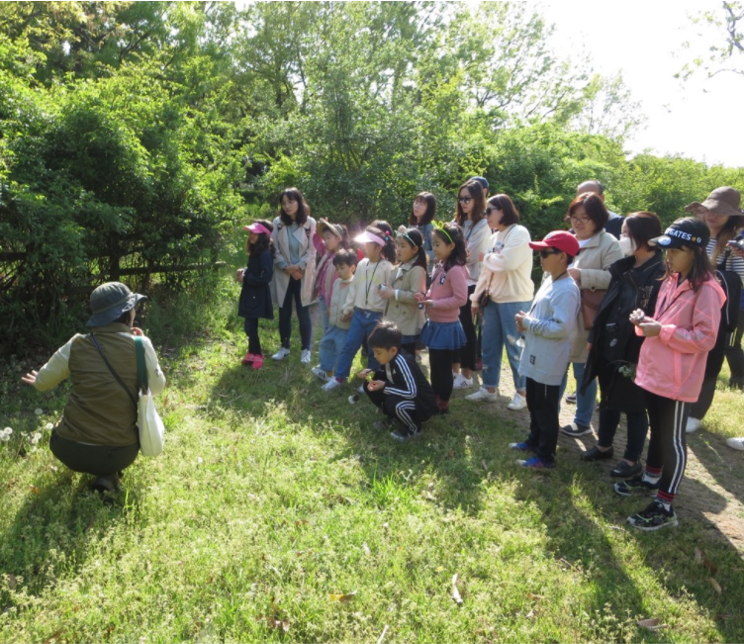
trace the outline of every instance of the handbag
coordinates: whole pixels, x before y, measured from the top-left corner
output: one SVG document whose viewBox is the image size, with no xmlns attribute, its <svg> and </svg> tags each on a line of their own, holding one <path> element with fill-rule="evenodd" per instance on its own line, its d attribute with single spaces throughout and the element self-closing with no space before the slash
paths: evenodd
<svg viewBox="0 0 744 644">
<path fill-rule="evenodd" d="M 161 418 L 155 409 L 153 398 L 149 391 L 143 340 L 139 337 L 135 337 L 135 347 L 137 364 L 139 400 L 133 394 L 113 368 L 107 359 L 92 331 L 89 337 L 98 350 L 107 367 L 118 383 L 127 393 L 131 401 L 137 409 L 140 452 L 147 457 L 159 455 L 163 450 L 165 429 Z"/>
<path fill-rule="evenodd" d="M 603 298 L 607 290 L 597 290 L 581 289 L 581 311 L 585 330 L 590 330 L 593 325 L 601 304 Z"/>
</svg>

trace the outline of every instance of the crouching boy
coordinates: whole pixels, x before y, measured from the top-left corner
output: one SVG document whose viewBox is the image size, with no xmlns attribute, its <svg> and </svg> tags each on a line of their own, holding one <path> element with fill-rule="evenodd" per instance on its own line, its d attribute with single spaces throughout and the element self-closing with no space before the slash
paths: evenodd
<svg viewBox="0 0 744 644">
<path fill-rule="evenodd" d="M 396 440 L 404 442 L 420 434 L 422 424 L 434 414 L 436 407 L 432 388 L 413 356 L 400 352 L 401 332 L 393 322 L 381 321 L 373 330 L 368 338 L 368 346 L 381 366 L 376 370 L 366 369 L 359 373 L 359 377 L 365 380 L 364 389 L 370 399 L 388 418 L 374 423 L 375 429 L 384 429 L 399 421 L 403 426 L 392 431 L 390 435 Z"/>
<path fill-rule="evenodd" d="M 538 469 L 555 467 L 555 455 L 559 430 L 559 391 L 561 382 L 568 366 L 571 337 L 575 331 L 580 304 L 580 290 L 568 272 L 569 265 L 580 249 L 578 241 L 571 233 L 564 231 L 550 232 L 541 242 L 530 242 L 530 247 L 539 251 L 541 265 L 546 275 L 535 297 L 529 312 L 520 311 L 516 316 L 517 328 L 524 338 L 524 345 L 519 366 L 519 373 L 526 377 L 526 396 L 530 417 L 530 432 L 527 441 L 509 444 L 512 449 L 524 452 L 532 452 L 535 456 L 517 463 L 526 467 Z"/>
</svg>

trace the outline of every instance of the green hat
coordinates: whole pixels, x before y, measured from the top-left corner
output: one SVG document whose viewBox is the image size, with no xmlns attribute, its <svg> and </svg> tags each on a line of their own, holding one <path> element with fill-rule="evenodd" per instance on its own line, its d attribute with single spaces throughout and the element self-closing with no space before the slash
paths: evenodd
<svg viewBox="0 0 744 644">
<path fill-rule="evenodd" d="M 109 282 L 97 287 L 90 295 L 90 305 L 93 315 L 87 322 L 88 327 L 99 327 L 109 324 L 118 318 L 124 313 L 136 307 L 141 300 L 147 297 L 133 292 L 124 284 L 119 282 Z"/>
</svg>

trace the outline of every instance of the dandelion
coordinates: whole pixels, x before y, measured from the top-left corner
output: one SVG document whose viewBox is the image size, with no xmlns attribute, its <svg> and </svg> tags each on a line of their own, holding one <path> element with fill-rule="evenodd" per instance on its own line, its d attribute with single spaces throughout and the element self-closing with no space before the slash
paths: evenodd
<svg viewBox="0 0 744 644">
<path fill-rule="evenodd" d="M 203 459 L 202 457 L 198 457 L 196 460 L 197 464 L 199 465 L 203 463 Z"/>
<path fill-rule="evenodd" d="M 5 429 L 0 430 L 0 441 L 4 442 L 8 442 L 13 432 L 12 428 L 8 427 L 3 428 Z"/>
<path fill-rule="evenodd" d="M 36 408 L 34 411 L 35 415 L 39 416 L 43 414 L 44 413 L 42 408 Z"/>
<path fill-rule="evenodd" d="M 47 423 L 44 428 L 45 430 L 49 431 L 53 430 L 54 426 L 52 423 Z"/>
<path fill-rule="evenodd" d="M 29 441 L 33 446 L 37 446 L 39 442 L 43 435 L 39 432 L 30 433 L 27 437 Z"/>
</svg>

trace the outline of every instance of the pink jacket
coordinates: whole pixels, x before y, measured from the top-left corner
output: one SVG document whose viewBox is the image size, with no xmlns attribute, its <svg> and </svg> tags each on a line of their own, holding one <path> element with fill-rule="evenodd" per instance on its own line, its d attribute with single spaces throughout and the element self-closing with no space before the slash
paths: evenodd
<svg viewBox="0 0 744 644">
<path fill-rule="evenodd" d="M 665 280 L 660 290 L 653 318 L 663 325 L 658 337 L 647 337 L 643 342 L 638 363 L 635 384 L 650 392 L 669 399 L 693 403 L 698 399 L 703 381 L 708 353 L 715 345 L 719 328 L 721 308 L 726 300 L 725 293 L 714 278 L 701 284 L 696 293 L 687 280 L 678 286 L 678 275 L 674 274 Z M 636 335 L 643 335 L 641 328 L 636 326 Z"/>
<path fill-rule="evenodd" d="M 434 304 L 429 306 L 427 312 L 430 321 L 441 323 L 455 322 L 459 319 L 460 307 L 466 304 L 468 293 L 468 281 L 470 274 L 466 266 L 454 266 L 445 272 L 440 263 L 435 269 L 430 289 L 427 293 L 427 299 L 433 300 Z"/>
</svg>

